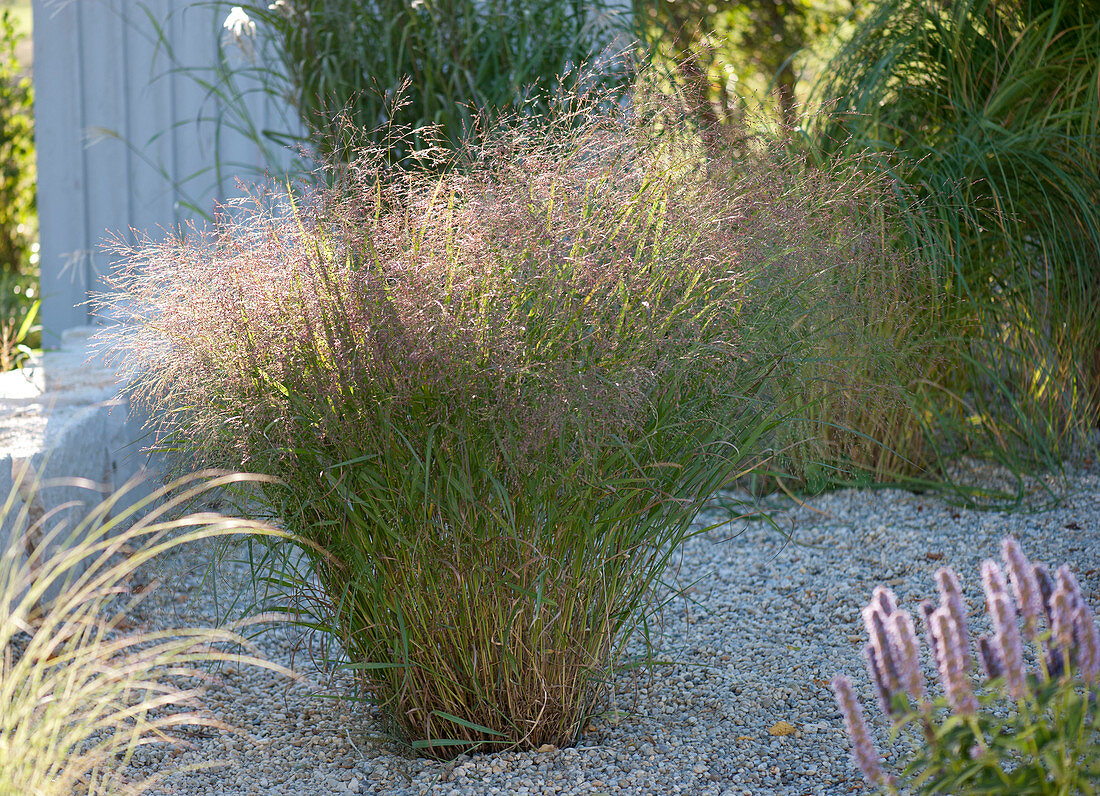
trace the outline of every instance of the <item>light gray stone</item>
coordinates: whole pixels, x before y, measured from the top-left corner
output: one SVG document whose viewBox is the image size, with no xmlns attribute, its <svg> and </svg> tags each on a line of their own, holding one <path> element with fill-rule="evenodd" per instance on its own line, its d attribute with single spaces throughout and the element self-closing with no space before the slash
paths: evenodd
<svg viewBox="0 0 1100 796">
<path fill-rule="evenodd" d="M 44 543 L 51 547 L 71 545 L 82 535 L 82 523 L 103 499 L 132 480 L 135 484 L 112 510 L 112 517 L 146 497 L 159 485 L 159 464 L 140 448 L 142 419 L 120 394 L 120 371 L 106 362 L 92 339 L 95 327 L 82 327 L 64 332 L 61 350 L 34 357 L 24 369 L 0 374 L 0 506 L 7 506 L 0 516 L 0 553 L 15 549 L 24 561 L 29 551 Z"/>
</svg>

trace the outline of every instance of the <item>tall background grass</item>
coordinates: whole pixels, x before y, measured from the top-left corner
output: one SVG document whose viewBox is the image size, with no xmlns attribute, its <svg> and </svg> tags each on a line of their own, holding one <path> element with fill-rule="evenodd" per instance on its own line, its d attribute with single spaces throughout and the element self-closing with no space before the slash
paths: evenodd
<svg viewBox="0 0 1100 796">
<path fill-rule="evenodd" d="M 1100 394 L 1100 21 L 1100 5 L 1092 1 L 1034 0 L 1012 3 L 966 0 L 945 5 L 908 0 L 882 1 L 835 58 L 816 92 L 832 109 L 816 117 L 815 135 L 827 152 L 875 152 L 874 164 L 907 190 L 900 193 L 912 223 L 905 245 L 920 249 L 946 295 L 954 299 L 956 354 L 937 405 L 943 421 L 963 415 L 970 428 L 955 437 L 961 448 L 987 455 L 1008 452 L 1020 464 L 1055 466 L 1075 438 L 1097 425 Z"/>
</svg>

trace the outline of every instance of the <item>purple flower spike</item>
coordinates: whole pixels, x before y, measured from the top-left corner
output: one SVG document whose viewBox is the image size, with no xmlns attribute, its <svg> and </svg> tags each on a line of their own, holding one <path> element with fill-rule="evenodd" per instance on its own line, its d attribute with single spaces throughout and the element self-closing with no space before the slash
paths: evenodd
<svg viewBox="0 0 1100 796">
<path fill-rule="evenodd" d="M 984 634 L 978 638 L 978 646 L 980 657 L 981 665 L 988 680 L 993 680 L 1003 676 L 1004 669 L 996 651 L 991 644 L 988 636 Z"/>
<path fill-rule="evenodd" d="M 947 701 L 956 712 L 962 715 L 972 715 L 977 709 L 978 705 L 967 676 L 968 667 L 966 663 L 959 631 L 947 606 L 942 606 L 932 613 L 932 627 L 941 650 L 941 658 L 939 670 Z"/>
<path fill-rule="evenodd" d="M 878 605 L 882 612 L 884 619 L 889 618 L 897 609 L 897 602 L 895 592 L 884 586 L 880 585 L 875 587 L 872 595 L 871 606 Z"/>
<path fill-rule="evenodd" d="M 894 694 L 900 687 L 900 681 L 897 667 L 886 628 L 885 618 L 879 605 L 873 602 L 861 611 L 864 624 L 875 653 L 875 663 L 888 694 Z"/>
<path fill-rule="evenodd" d="M 981 564 L 981 576 L 983 587 L 987 600 L 987 606 L 990 599 L 995 595 L 1007 595 L 1007 583 L 1003 573 L 995 561 L 987 560 Z"/>
<path fill-rule="evenodd" d="M 874 644 L 868 642 L 863 651 L 868 673 L 875 690 L 880 709 L 885 716 L 894 718 L 894 711 L 892 705 L 892 692 L 883 675 L 881 660 Z"/>
<path fill-rule="evenodd" d="M 1015 700 L 1023 699 L 1027 692 L 1026 679 L 1024 670 L 1022 645 L 1017 626 L 1017 616 L 1011 600 L 1005 592 L 989 594 L 989 610 L 995 631 L 994 641 L 1000 660 L 1003 664 L 1003 674 L 1008 692 Z"/>
<path fill-rule="evenodd" d="M 1062 587 L 1075 596 L 1080 597 L 1081 593 L 1077 579 L 1067 564 L 1063 564 L 1056 572 L 1057 585 Z"/>
<path fill-rule="evenodd" d="M 1100 678 L 1100 634 L 1097 630 L 1091 609 L 1082 601 L 1075 611 L 1073 617 L 1075 627 L 1074 634 L 1077 640 L 1076 663 L 1078 671 L 1083 679 L 1090 684 L 1095 684 Z"/>
<path fill-rule="evenodd" d="M 1050 602 L 1052 618 L 1052 634 L 1051 645 L 1063 651 L 1069 650 L 1073 643 L 1073 611 L 1075 607 L 1071 594 L 1060 583 L 1051 598 Z"/>
<path fill-rule="evenodd" d="M 1061 589 L 1067 593 L 1069 601 L 1068 605 L 1071 614 L 1076 610 L 1078 606 L 1086 604 L 1078 582 L 1073 573 L 1067 565 L 1064 564 L 1057 569 L 1056 576 L 1057 585 L 1056 590 Z"/>
<path fill-rule="evenodd" d="M 970 645 L 965 606 L 957 577 L 951 569 L 945 567 L 937 570 L 935 574 L 942 605 L 949 612 L 954 625 L 958 640 L 958 648 L 961 655 L 962 669 L 967 672 L 972 666 L 969 649 Z"/>
<path fill-rule="evenodd" d="M 882 785 L 885 781 L 878 753 L 872 741 L 864 719 L 862 709 L 854 694 L 850 680 L 842 675 L 837 675 L 831 683 L 839 707 L 844 718 L 848 734 L 852 744 L 852 759 L 868 781 L 874 785 Z"/>
<path fill-rule="evenodd" d="M 1044 612 L 1041 592 L 1034 569 L 1022 550 L 1018 542 L 1010 537 L 1006 537 L 1002 543 L 1002 556 L 1013 590 L 1014 597 L 1024 622 L 1024 635 L 1029 640 L 1034 639 L 1039 625 L 1039 621 Z"/>
<path fill-rule="evenodd" d="M 888 631 L 891 640 L 901 685 L 912 700 L 923 703 L 926 694 L 923 674 L 921 670 L 919 658 L 919 644 L 911 615 L 906 611 L 897 611 L 889 617 Z"/>
<path fill-rule="evenodd" d="M 938 670 L 941 665 L 941 660 L 942 656 L 937 638 L 933 630 L 931 618 L 935 610 L 934 605 L 928 600 L 923 600 L 919 605 L 919 609 L 923 618 L 926 635 L 929 645 L 933 662 Z"/>
<path fill-rule="evenodd" d="M 1033 569 L 1040 591 L 1040 595 L 1045 615 L 1049 626 L 1052 626 L 1052 610 L 1051 601 L 1054 589 L 1054 583 L 1046 566 L 1042 564 L 1036 564 Z"/>
</svg>

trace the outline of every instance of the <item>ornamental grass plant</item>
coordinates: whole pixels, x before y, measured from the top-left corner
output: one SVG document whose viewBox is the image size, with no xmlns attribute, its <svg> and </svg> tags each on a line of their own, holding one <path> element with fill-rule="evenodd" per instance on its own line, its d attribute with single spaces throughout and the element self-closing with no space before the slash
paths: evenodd
<svg viewBox="0 0 1100 796">
<path fill-rule="evenodd" d="M 956 328 L 951 377 L 942 382 L 937 423 L 957 426 L 957 449 L 995 456 L 1027 469 L 1057 469 L 1074 441 L 1095 427 L 1100 416 L 1100 53 L 1100 5 L 1094 0 L 968 0 L 935 4 L 924 0 L 881 0 L 837 54 L 814 92 L 833 109 L 810 125 L 817 143 L 828 152 L 862 152 L 909 191 L 900 195 L 910 218 L 909 246 L 923 245 L 927 264 L 946 295 L 954 297 Z"/>
<path fill-rule="evenodd" d="M 142 793 L 156 784 L 154 780 L 135 781 L 128 767 L 135 750 L 144 745 L 173 742 L 173 728 L 226 726 L 201 707 L 203 665 L 227 660 L 289 673 L 284 667 L 233 651 L 244 641 L 236 628 L 197 628 L 143 632 L 130 629 L 126 615 L 142 598 L 130 590 L 131 578 L 149 562 L 182 545 L 248 533 L 260 536 L 279 533 L 260 524 L 208 514 L 179 516 L 178 508 L 196 496 L 241 480 L 239 476 L 212 478 L 201 476 L 174 484 L 122 510 L 125 489 L 99 504 L 76 527 L 68 527 L 54 515 L 38 516 L 33 503 L 17 499 L 41 485 L 20 482 L 0 507 L 0 525 L 13 530 L 11 542 L 0 556 L 0 761 L 0 792 L 3 796 Z"/>
<path fill-rule="evenodd" d="M 303 623 L 332 633 L 395 737 L 427 756 L 446 758 L 470 751 L 569 745 L 601 705 L 633 630 L 643 626 L 669 556 L 692 533 L 697 510 L 718 490 L 774 456 L 789 391 L 805 387 L 786 363 L 804 359 L 809 323 L 795 287 L 850 281 L 881 229 L 864 230 L 852 204 L 797 194 L 809 185 L 837 185 L 824 171 L 783 186 L 774 160 L 747 157 L 723 170 L 707 165 L 697 142 L 640 97 L 628 106 L 595 97 L 564 101 L 548 123 L 519 119 L 460 149 L 446 168 L 391 170 L 388 144 L 364 151 L 304 199 L 273 191 L 228 215 L 224 227 L 130 248 L 105 309 L 132 318 L 110 334 L 134 358 L 136 395 L 152 407 L 161 443 L 190 462 L 243 467 L 274 477 L 248 496 L 280 521 L 304 553 L 309 570 L 298 570 L 294 550 L 272 550 Z"/>
</svg>

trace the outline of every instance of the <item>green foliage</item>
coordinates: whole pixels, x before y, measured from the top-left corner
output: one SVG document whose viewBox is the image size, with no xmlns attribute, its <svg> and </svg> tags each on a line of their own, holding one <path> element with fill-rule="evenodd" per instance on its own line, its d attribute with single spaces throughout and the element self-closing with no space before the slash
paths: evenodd
<svg viewBox="0 0 1100 796">
<path fill-rule="evenodd" d="M 441 142 L 453 148 L 492 124 L 501 115 L 545 115 L 554 96 L 572 91 L 581 79 L 593 80 L 593 62 L 603 61 L 603 83 L 621 82 L 625 73 L 613 48 L 626 46 L 619 36 L 631 28 L 630 16 L 606 0 L 442 0 L 385 0 L 375 4 L 354 0 L 280 0 L 274 4 L 247 3 L 240 6 L 257 24 L 257 37 L 273 50 L 279 68 L 263 72 L 267 92 L 291 99 L 320 154 L 350 157 L 359 145 L 381 143 L 381 136 L 389 135 L 389 161 L 404 162 L 414 150 Z M 394 135 L 394 131 L 410 131 L 412 135 Z"/>
<path fill-rule="evenodd" d="M 38 282 L 34 275 L 0 272 L 0 373 L 18 367 L 30 357 L 36 344 L 40 339 L 41 328 L 36 322 L 41 300 L 34 298 Z"/>
<path fill-rule="evenodd" d="M 848 0 L 724 0 L 712 3 L 700 0 L 645 0 L 636 4 L 640 30 L 653 59 L 659 64 L 667 64 L 669 78 L 683 92 L 706 126 L 734 122 L 741 127 L 747 108 L 767 107 L 785 127 L 792 128 L 800 121 L 799 103 L 806 100 L 802 88 L 819 64 L 820 51 L 828 51 L 830 38 L 845 18 L 855 10 Z"/>
<path fill-rule="evenodd" d="M 34 324 L 38 306 L 35 296 L 37 286 L 36 271 L 35 161 L 32 114 L 33 92 L 31 82 L 15 59 L 15 46 L 19 39 L 10 12 L 5 9 L 0 19 L 0 372 L 16 366 L 37 343 L 39 329 Z"/>
<path fill-rule="evenodd" d="M 0 17 L 0 272 L 20 272 L 28 268 L 34 236 L 35 200 L 35 162 L 33 124 L 33 89 L 31 81 L 16 60 L 15 47 L 21 37 L 16 34 L 11 12 L 5 9 Z"/>
<path fill-rule="evenodd" d="M 968 444 L 986 454 L 1010 449 L 1056 465 L 1063 452 L 1062 441 L 1096 422 L 1100 387 L 1100 7 L 1095 1 L 1027 0 L 1015 3 L 969 0 L 945 5 L 914 0 L 882 0 L 833 61 L 816 91 L 822 101 L 836 100 L 835 111 L 817 124 L 816 137 L 826 151 L 877 152 L 880 168 L 913 190 L 901 196 L 912 217 L 908 245 L 923 251 L 945 293 L 957 297 L 957 355 L 939 406 L 943 418 L 966 416 Z"/>
<path fill-rule="evenodd" d="M 1071 677 L 1047 680 L 1032 675 L 1027 697 L 1019 702 L 1008 698 L 1002 680 L 991 681 L 979 698 L 980 710 L 967 720 L 952 713 L 943 699 L 934 701 L 935 727 L 930 743 L 918 745 L 905 767 L 900 784 L 919 793 L 988 794 L 1094 794 L 1100 785 L 1100 696 L 1095 686 Z M 908 724 L 920 725 L 927 718 L 914 710 L 894 732 L 903 733 Z"/>
<path fill-rule="evenodd" d="M 0 558 L 0 760 L 0 794 L 49 796 L 135 794 L 149 791 L 169 770 L 148 781 L 134 781 L 127 767 L 136 748 L 146 743 L 171 742 L 174 727 L 227 727 L 209 714 L 192 709 L 197 691 L 184 677 L 200 676 L 203 663 L 225 661 L 260 666 L 290 675 L 284 667 L 226 650 L 245 641 L 232 629 L 189 629 L 148 632 L 127 632 L 125 617 L 141 598 L 128 596 L 127 580 L 148 562 L 184 544 L 245 533 L 278 534 L 264 525 L 205 514 L 179 517 L 177 509 L 200 494 L 241 481 L 241 476 L 214 478 L 202 475 L 178 482 L 120 512 L 124 489 L 97 506 L 74 529 L 41 512 L 33 497 L 38 484 L 21 480 L 0 505 L 0 525 L 12 532 L 11 543 Z"/>
</svg>

